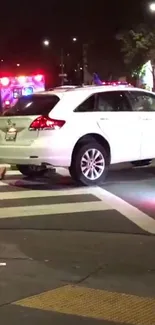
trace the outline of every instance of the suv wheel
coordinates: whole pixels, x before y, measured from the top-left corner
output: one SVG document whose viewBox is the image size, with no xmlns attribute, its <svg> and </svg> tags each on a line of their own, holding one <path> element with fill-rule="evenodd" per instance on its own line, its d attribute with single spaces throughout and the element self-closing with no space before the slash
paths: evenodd
<svg viewBox="0 0 155 325">
<path fill-rule="evenodd" d="M 88 186 L 98 185 L 102 183 L 103 183 L 104 180 L 106 176 L 109 165 L 109 161 L 108 156 L 105 150 L 101 145 L 94 141 L 94 142 L 89 143 L 82 146 L 77 152 L 74 157 L 70 168 L 69 169 L 71 176 L 75 181 Z"/>
<path fill-rule="evenodd" d="M 24 175 L 30 177 L 32 177 L 43 176 L 47 170 L 45 167 L 33 165 L 17 165 L 18 170 Z"/>
</svg>

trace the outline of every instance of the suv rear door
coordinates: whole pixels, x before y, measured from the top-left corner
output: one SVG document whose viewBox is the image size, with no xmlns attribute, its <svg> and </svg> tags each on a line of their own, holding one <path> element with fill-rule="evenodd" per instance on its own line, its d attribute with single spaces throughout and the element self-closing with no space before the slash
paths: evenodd
<svg viewBox="0 0 155 325">
<path fill-rule="evenodd" d="M 59 101 L 59 97 L 53 94 L 49 95 L 44 93 L 45 94 L 36 94 L 29 96 L 24 96 L 20 98 L 15 106 L 11 108 L 4 112 L 0 119 L 0 145 L 6 145 L 27 146 L 31 145 L 34 140 L 38 137 L 39 131 L 37 130 L 33 132 L 30 131 L 29 128 L 31 124 L 39 115 L 48 116 L 49 113 Z"/>
</svg>

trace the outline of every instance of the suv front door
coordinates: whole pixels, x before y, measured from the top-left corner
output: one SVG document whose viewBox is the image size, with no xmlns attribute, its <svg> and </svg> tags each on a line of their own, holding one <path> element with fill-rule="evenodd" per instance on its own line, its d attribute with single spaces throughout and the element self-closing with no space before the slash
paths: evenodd
<svg viewBox="0 0 155 325">
<path fill-rule="evenodd" d="M 133 111 L 133 115 L 138 112 L 140 118 L 141 128 L 141 135 L 142 133 L 141 142 L 141 152 L 140 156 L 142 160 L 144 159 L 148 159 L 155 158 L 155 95 L 146 91 L 130 91 L 129 93 L 130 99 L 132 106 Z"/>
<path fill-rule="evenodd" d="M 117 90 L 113 91 L 109 91 L 98 93 L 97 98 L 96 111 L 100 112 L 98 116 L 98 124 L 103 133 L 108 141 L 110 145 L 111 151 L 111 162 L 114 163 L 124 162 L 138 160 L 140 159 L 141 137 L 141 127 L 140 122 L 139 113 L 133 113 L 130 103 L 126 95 L 126 91 L 120 91 Z"/>
</svg>

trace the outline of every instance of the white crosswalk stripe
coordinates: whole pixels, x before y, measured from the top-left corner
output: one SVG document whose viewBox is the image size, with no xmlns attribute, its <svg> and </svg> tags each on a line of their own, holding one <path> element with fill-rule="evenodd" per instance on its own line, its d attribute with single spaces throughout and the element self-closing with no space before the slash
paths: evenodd
<svg viewBox="0 0 155 325">
<path fill-rule="evenodd" d="M 69 184 L 69 186 L 62 184 L 55 189 L 55 186 L 47 187 L 47 179 L 31 180 L 26 179 L 21 175 L 19 171 L 9 171 L 3 181 L 0 181 L 0 219 L 4 219 L 28 217 L 63 215 L 65 219 L 65 215 L 69 214 L 89 212 L 99 212 L 114 211 L 113 216 L 115 219 L 115 211 L 119 212 L 124 218 L 137 226 L 145 232 L 155 234 L 155 220 L 135 207 L 111 193 L 98 187 L 90 188 L 92 187 L 84 187 L 80 188 Z M 60 178 L 68 176 L 68 172 L 63 169 L 57 169 L 57 174 L 61 175 Z M 34 186 L 37 186 L 37 190 Z M 5 190 L 5 185 L 7 189 Z"/>
<path fill-rule="evenodd" d="M 110 207 L 102 202 L 103 201 L 95 201 L 97 202 L 92 202 L 88 204 L 88 202 L 69 203 L 61 204 L 44 205 L 32 206 L 17 207 L 15 208 L 10 207 L 4 208 L 0 208 L 0 218 L 12 218 L 32 216 L 41 215 L 50 215 L 71 213 L 80 212 L 99 211 L 103 210 L 102 211 L 110 209 Z"/>
<path fill-rule="evenodd" d="M 39 181 L 35 180 L 32 181 L 24 179 L 23 181 L 22 176 L 22 174 L 17 170 L 8 170 L 6 174 L 5 180 L 1 181 L 0 182 L 0 186 L 7 186 L 9 185 L 7 181 L 8 179 L 9 181 L 9 176 L 11 176 L 11 183 L 12 185 L 16 183 L 20 179 L 22 180 L 23 184 L 36 185 L 46 184 L 46 180 L 40 179 Z M 56 174 L 64 177 L 69 176 L 69 173 L 67 169 L 63 168 L 56 168 Z"/>
<path fill-rule="evenodd" d="M 5 186 L 9 184 L 6 184 L 2 181 L 0 181 L 0 186 Z"/>
<path fill-rule="evenodd" d="M 46 184 L 46 179 L 41 180 L 37 181 L 30 181 L 23 178 L 19 171 L 8 171 L 4 180 L 0 184 L 1 188 L 0 203 L 0 219 L 9 218 L 16 218 L 20 217 L 52 215 L 63 214 L 69 214 L 77 212 L 102 211 L 111 209 L 111 207 L 96 197 L 90 192 L 94 189 L 90 188 L 75 188 L 52 190 L 47 190 L 42 189 L 42 185 Z M 48 203 L 44 203 L 44 200 L 55 198 L 60 199 L 59 203 L 53 204 Z M 20 186 L 23 187 L 28 184 L 30 185 L 30 189 L 20 191 Z M 11 188 L 8 186 L 17 186 L 18 182 L 19 190 L 15 191 L 11 191 Z M 63 169 L 57 171 L 61 176 L 67 176 L 66 170 L 63 175 Z M 35 190 L 31 189 L 31 185 L 41 185 Z M 3 187 L 6 185 L 8 188 L 7 192 L 3 192 Z M 39 204 L 35 205 L 35 199 L 38 199 L 39 196 Z M 66 198 L 66 202 L 61 203 L 64 196 Z M 75 195 L 77 202 L 72 202 L 74 199 Z M 13 205 L 17 202 L 17 206 Z M 18 177 L 16 180 L 16 175 Z"/>
<path fill-rule="evenodd" d="M 137 208 L 128 203 L 122 199 L 111 193 L 103 189 L 99 188 L 95 190 L 95 195 L 102 200 L 105 200 L 107 204 L 111 205 L 116 210 L 125 217 L 140 228 L 144 230 L 146 232 L 153 234 L 155 234 L 155 220 L 149 216 L 145 213 L 141 211 Z"/>
<path fill-rule="evenodd" d="M 45 190 L 39 191 L 39 194 L 42 198 L 47 197 L 51 197 L 64 196 L 62 195 L 69 196 L 83 194 L 90 194 L 90 190 L 92 190 L 93 189 L 81 188 L 76 188 L 78 189 L 67 190 L 67 192 L 64 188 L 64 190 L 55 190 L 57 191 Z M 38 197 L 38 191 L 30 190 L 30 191 L 12 192 L 1 192 L 0 198 L 0 202 L 1 200 L 12 199 L 21 199 L 25 198 L 26 199 L 30 198 L 34 198 Z"/>
</svg>

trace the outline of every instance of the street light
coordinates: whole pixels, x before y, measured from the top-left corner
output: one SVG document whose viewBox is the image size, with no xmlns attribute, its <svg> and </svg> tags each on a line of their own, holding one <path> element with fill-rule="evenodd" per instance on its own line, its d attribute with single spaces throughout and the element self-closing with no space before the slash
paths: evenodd
<svg viewBox="0 0 155 325">
<path fill-rule="evenodd" d="M 153 3 L 150 3 L 149 8 L 151 12 L 155 12 L 155 2 L 151 2 Z"/>
<path fill-rule="evenodd" d="M 43 45 L 47 47 L 50 45 L 50 41 L 47 39 L 46 38 L 43 42 Z"/>
<path fill-rule="evenodd" d="M 73 42 L 76 42 L 77 40 L 76 36 L 75 38 L 74 36 L 72 39 Z"/>
<path fill-rule="evenodd" d="M 20 67 L 20 63 L 17 63 L 17 67 Z"/>
</svg>

